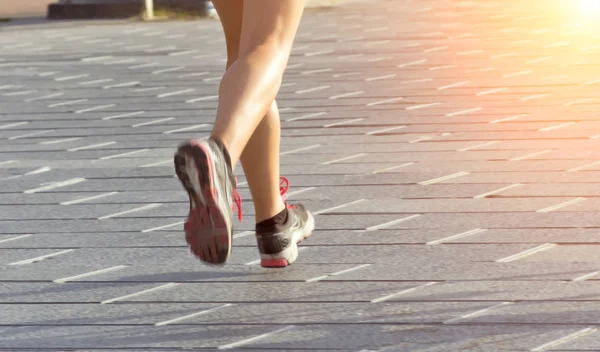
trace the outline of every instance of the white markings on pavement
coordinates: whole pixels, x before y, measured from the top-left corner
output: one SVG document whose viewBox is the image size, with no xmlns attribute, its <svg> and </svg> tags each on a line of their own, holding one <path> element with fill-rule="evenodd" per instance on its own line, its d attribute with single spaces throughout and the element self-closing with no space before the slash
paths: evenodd
<svg viewBox="0 0 600 352">
<path fill-rule="evenodd" d="M 478 149 L 483 147 L 487 147 L 487 146 L 496 144 L 497 143 L 501 143 L 498 141 L 489 141 L 491 142 L 487 142 L 473 145 L 469 147 L 458 149 L 455 151 L 460 152 L 467 152 L 470 150 Z"/>
<path fill-rule="evenodd" d="M 386 168 L 373 171 L 372 174 L 382 173 L 385 172 L 395 170 L 401 168 L 402 168 L 415 164 L 415 162 L 407 162 L 407 163 Z"/>
<path fill-rule="evenodd" d="M 531 352 L 539 352 L 546 351 L 550 349 L 554 349 L 556 347 L 584 336 L 596 332 L 598 328 L 591 327 L 583 329 L 558 339 L 552 341 L 531 349 Z"/>
<path fill-rule="evenodd" d="M 134 69 L 150 67 L 158 66 L 160 64 L 157 62 L 149 62 L 151 63 L 147 63 L 130 66 L 127 68 L 131 69 Z"/>
<path fill-rule="evenodd" d="M 329 274 L 312 278 L 305 280 L 305 282 L 317 282 L 330 277 L 335 276 L 341 275 L 346 273 L 361 269 L 369 266 L 373 264 L 361 264 L 363 265 L 358 265 L 358 266 L 343 270 Z"/>
<path fill-rule="evenodd" d="M 11 137 L 9 137 L 9 140 L 14 140 L 24 138 L 37 136 L 42 135 L 56 131 L 54 130 L 43 130 L 45 131 L 40 131 L 29 133 L 22 135 L 15 136 Z"/>
<path fill-rule="evenodd" d="M 98 195 L 81 198 L 76 199 L 74 200 L 62 202 L 59 204 L 64 205 L 72 205 L 76 204 L 85 203 L 85 202 L 98 199 L 114 195 L 120 193 L 115 191 L 116 192 L 111 192 Z"/>
<path fill-rule="evenodd" d="M 51 144 L 56 144 L 72 142 L 82 139 L 82 137 L 73 137 L 71 138 L 67 138 L 57 139 L 49 141 L 40 142 L 39 144 L 46 144 L 44 145 Z"/>
<path fill-rule="evenodd" d="M 156 124 L 163 122 L 170 121 L 175 119 L 175 117 L 168 117 L 170 118 L 165 118 L 149 121 L 132 125 L 131 127 L 135 128 L 143 126 L 151 125 Z"/>
<path fill-rule="evenodd" d="M 270 336 L 279 334 L 292 329 L 296 327 L 294 325 L 290 325 L 280 329 L 270 332 L 254 337 L 246 339 L 236 342 L 219 346 L 218 349 L 222 350 L 226 349 L 230 349 L 234 348 L 254 342 L 266 338 Z"/>
<path fill-rule="evenodd" d="M 323 85 L 325 86 L 321 86 L 305 89 L 296 91 L 295 93 L 298 94 L 304 94 L 322 90 L 331 88 L 331 86 L 327 85 Z"/>
<path fill-rule="evenodd" d="M 182 221 L 180 221 L 178 222 L 166 225 L 164 225 L 156 227 L 143 230 L 140 232 L 145 233 L 152 232 L 168 228 L 176 226 L 178 226 L 182 225 L 186 222 Z"/>
<path fill-rule="evenodd" d="M 140 84 L 140 82 L 138 81 L 128 81 L 130 82 L 118 83 L 120 84 L 107 85 L 102 88 L 104 89 L 121 88 L 135 86 Z"/>
<path fill-rule="evenodd" d="M 448 49 L 450 47 L 446 46 L 437 46 L 439 47 L 428 48 L 430 49 L 426 49 L 422 52 L 426 53 L 439 51 Z"/>
<path fill-rule="evenodd" d="M 335 163 L 352 159 L 364 156 L 365 155 L 367 155 L 367 153 L 360 153 L 350 156 L 344 157 L 337 159 L 332 160 L 321 163 L 323 165 L 327 165 Z"/>
<path fill-rule="evenodd" d="M 71 105 L 80 103 L 85 102 L 89 99 L 76 99 L 78 100 L 74 100 L 58 103 L 56 103 L 48 105 L 49 108 L 55 107 Z"/>
<path fill-rule="evenodd" d="M 584 104 L 596 101 L 599 99 L 595 98 L 586 98 L 584 99 L 580 99 L 568 102 L 563 105 L 566 106 L 571 106 L 575 105 Z"/>
<path fill-rule="evenodd" d="M 154 324 L 156 326 L 163 326 L 175 323 L 192 318 L 210 313 L 224 308 L 233 306 L 233 304 L 224 304 L 224 305 L 194 313 L 177 318 L 169 320 L 159 322 Z"/>
<path fill-rule="evenodd" d="M 77 110 L 74 111 L 74 113 L 78 114 L 82 113 L 91 112 L 108 108 L 114 107 L 117 105 L 115 104 L 107 104 L 105 105 L 101 105 L 93 107 Z"/>
<path fill-rule="evenodd" d="M 522 186 L 522 184 L 516 183 L 505 187 L 504 187 L 488 192 L 483 193 L 475 196 L 472 198 L 479 199 L 485 198 L 491 195 L 494 195 L 503 191 L 517 187 Z"/>
<path fill-rule="evenodd" d="M 26 99 L 25 102 L 29 102 L 34 101 L 47 99 L 56 97 L 64 95 L 64 92 L 55 92 L 57 93 L 53 93 L 38 97 Z"/>
<path fill-rule="evenodd" d="M 383 104 L 392 103 L 403 100 L 405 98 L 403 97 L 398 97 L 396 98 L 386 99 L 384 100 L 368 103 L 367 106 L 375 106 Z"/>
<path fill-rule="evenodd" d="M 185 68 L 185 66 L 179 66 L 175 67 L 158 70 L 151 72 L 151 74 L 158 74 L 172 72 L 181 70 Z"/>
<path fill-rule="evenodd" d="M 443 104 L 440 102 L 433 102 L 435 103 L 431 103 L 414 105 L 406 107 L 406 110 L 416 110 L 431 107 Z"/>
<path fill-rule="evenodd" d="M 402 125 L 404 126 L 398 126 L 382 129 L 369 132 L 366 133 L 366 135 L 375 135 L 384 133 L 400 129 L 403 129 L 407 127 L 407 126 Z"/>
<path fill-rule="evenodd" d="M 501 92 L 508 90 L 508 88 L 506 87 L 502 87 L 500 88 L 496 88 L 483 91 L 481 91 L 475 94 L 477 96 L 482 96 L 491 94 Z"/>
<path fill-rule="evenodd" d="M 32 171 L 28 172 L 24 174 L 25 176 L 34 175 L 50 171 L 52 169 L 48 166 L 43 166 L 45 167 L 41 167 Z"/>
<path fill-rule="evenodd" d="M 426 245 L 438 245 L 443 243 L 452 241 L 457 239 L 466 237 L 481 233 L 487 231 L 487 229 L 476 228 L 476 229 L 471 230 L 454 235 L 446 237 L 440 239 L 427 242 Z"/>
<path fill-rule="evenodd" d="M 539 246 L 537 246 L 510 256 L 496 260 L 496 262 L 501 263 L 506 263 L 515 261 L 535 254 L 544 251 L 548 250 L 555 247 L 557 245 L 553 243 L 547 243 Z"/>
<path fill-rule="evenodd" d="M 194 125 L 177 129 L 166 131 L 162 133 L 164 134 L 170 134 L 189 131 L 195 130 L 209 126 L 208 124 L 197 124 L 199 125 Z"/>
<path fill-rule="evenodd" d="M 337 210 L 345 207 L 363 202 L 366 199 L 361 199 L 357 200 L 349 202 L 336 206 L 329 208 L 323 209 L 312 213 L 315 215 L 318 215 L 330 212 L 334 210 Z"/>
<path fill-rule="evenodd" d="M 189 93 L 190 93 L 196 90 L 192 88 L 191 88 L 189 89 L 187 89 L 164 93 L 157 95 L 158 98 L 162 98 L 174 96 Z"/>
<path fill-rule="evenodd" d="M 323 125 L 324 128 L 327 128 L 335 126 L 343 125 L 364 120 L 364 118 L 359 118 L 355 119 L 352 119 L 339 122 Z"/>
<path fill-rule="evenodd" d="M 6 243 L 8 242 L 17 240 L 25 238 L 32 236 L 31 234 L 27 234 L 25 235 L 21 235 L 13 237 L 2 239 L 1 238 L 0 243 Z"/>
<path fill-rule="evenodd" d="M 305 53 L 304 56 L 308 57 L 324 55 L 329 54 L 334 52 L 334 50 L 323 50 L 321 51 Z"/>
<path fill-rule="evenodd" d="M 558 205 L 551 206 L 537 210 L 537 212 L 544 213 L 545 213 L 557 210 L 571 205 L 574 204 L 584 201 L 587 198 L 581 197 L 579 197 L 568 201 L 557 204 Z"/>
<path fill-rule="evenodd" d="M 512 161 L 518 161 L 525 160 L 531 158 L 535 156 L 541 155 L 553 151 L 552 149 L 546 149 L 548 150 L 544 150 L 527 154 L 522 156 L 510 159 Z"/>
<path fill-rule="evenodd" d="M 107 116 L 108 117 L 103 117 L 102 120 L 109 120 L 116 119 L 124 117 L 129 117 L 136 116 L 140 115 L 144 113 L 144 111 L 137 111 L 135 112 L 127 113 L 115 115 Z"/>
<path fill-rule="evenodd" d="M 113 81 L 115 80 L 110 78 L 108 79 L 101 79 L 89 81 L 81 82 L 77 84 L 81 85 L 91 85 L 100 83 L 104 83 Z"/>
<path fill-rule="evenodd" d="M 572 121 L 571 122 L 567 122 L 556 125 L 551 126 L 543 128 L 540 128 L 539 131 L 544 132 L 550 131 L 562 128 L 576 123 L 577 122 Z"/>
<path fill-rule="evenodd" d="M 297 117 L 291 118 L 286 120 L 286 122 L 290 122 L 304 119 L 322 116 L 328 114 L 325 112 L 319 112 L 315 113 L 312 113 L 304 115 Z"/>
<path fill-rule="evenodd" d="M 451 324 L 459 321 L 462 320 L 475 317 L 480 316 L 485 314 L 491 310 L 503 307 L 508 305 L 515 304 L 512 302 L 503 302 L 498 304 L 497 304 L 487 308 L 481 309 L 471 313 L 467 314 L 451 319 L 444 321 L 443 320 L 443 324 Z"/>
<path fill-rule="evenodd" d="M 457 111 L 446 114 L 445 116 L 450 117 L 468 114 L 473 112 L 477 112 L 483 110 L 483 108 L 479 107 L 475 108 L 474 108 Z"/>
<path fill-rule="evenodd" d="M 300 73 L 303 75 L 309 75 L 317 73 L 321 73 L 330 72 L 334 70 L 331 68 L 326 68 L 324 69 L 319 69 L 303 71 Z"/>
<path fill-rule="evenodd" d="M 86 273 L 68 277 L 53 280 L 53 282 L 58 283 L 64 283 L 74 281 L 80 279 L 85 278 L 96 275 L 102 274 L 119 270 L 126 268 L 128 267 L 124 265 L 119 265 L 112 267 L 98 270 Z"/>
<path fill-rule="evenodd" d="M 460 177 L 471 174 L 468 172 L 461 171 L 456 173 L 428 180 L 420 182 L 417 184 L 424 185 L 429 185 L 441 182 Z"/>
<path fill-rule="evenodd" d="M 29 123 L 30 122 L 19 122 L 15 123 L 12 123 L 4 125 L 0 125 L 0 129 L 6 129 L 19 126 L 25 125 Z"/>
<path fill-rule="evenodd" d="M 398 65 L 396 66 L 399 68 L 409 67 L 412 66 L 424 63 L 428 62 L 427 61 L 426 59 L 421 59 L 423 60 L 419 60 L 406 63 Z"/>
<path fill-rule="evenodd" d="M 67 249 L 69 250 L 65 250 L 53 253 L 32 258 L 7 264 L 8 265 L 14 266 L 30 264 L 38 262 L 46 259 L 55 257 L 64 254 L 74 251 L 76 250 L 74 249 Z"/>
<path fill-rule="evenodd" d="M 334 100 L 344 98 L 353 97 L 359 95 L 361 95 L 365 93 L 364 91 L 354 91 L 356 92 L 351 92 L 337 95 L 331 96 L 327 99 Z"/>
<path fill-rule="evenodd" d="M 140 149 L 142 150 L 137 150 L 129 152 L 112 155 L 106 156 L 99 158 L 101 160 L 106 160 L 123 157 L 145 152 L 149 151 L 149 149 Z"/>
<path fill-rule="evenodd" d="M 422 216 L 421 214 L 416 214 L 414 215 L 413 215 L 398 219 L 384 223 L 368 227 L 364 230 L 367 232 L 374 231 L 386 228 L 388 228 L 391 226 L 408 221 L 412 220 L 413 219 L 418 218 Z"/>
<path fill-rule="evenodd" d="M 568 172 L 574 172 L 582 170 L 586 168 L 594 166 L 600 164 L 600 161 L 596 161 L 596 162 L 591 163 L 576 167 L 566 170 Z"/>
<path fill-rule="evenodd" d="M 308 146 L 290 150 L 289 151 L 281 152 L 280 155 L 286 155 L 308 150 L 320 147 L 322 145 L 318 144 L 316 144 L 314 145 Z"/>
<path fill-rule="evenodd" d="M 208 95 L 210 96 L 206 96 L 192 99 L 186 100 L 186 103 L 193 103 L 201 101 L 218 100 L 218 95 Z"/>
<path fill-rule="evenodd" d="M 37 92 L 37 90 L 27 90 L 23 91 L 19 91 L 7 93 L 2 94 L 5 96 L 15 96 L 26 95 L 31 94 Z"/>
<path fill-rule="evenodd" d="M 59 82 L 73 80 L 81 78 L 84 78 L 89 76 L 89 74 L 81 74 L 77 75 L 67 76 L 62 77 L 58 77 L 54 79 L 55 81 Z"/>
<path fill-rule="evenodd" d="M 519 100 L 524 101 L 526 101 L 538 99 L 551 95 L 551 93 L 544 93 L 540 94 L 537 94 L 523 97 L 519 98 Z"/>
<path fill-rule="evenodd" d="M 456 65 L 441 65 L 439 66 L 430 67 L 429 70 L 431 71 L 435 71 L 445 69 L 454 68 L 459 67 Z"/>
<path fill-rule="evenodd" d="M 528 116 L 528 114 L 518 114 L 520 115 L 516 115 L 504 118 L 493 120 L 489 122 L 492 124 L 498 123 L 502 122 L 509 121 L 517 119 Z"/>
<path fill-rule="evenodd" d="M 454 83 L 438 87 L 437 90 L 444 90 L 452 88 L 459 87 L 466 85 L 470 83 L 470 81 L 463 81 L 455 83 Z"/>
<path fill-rule="evenodd" d="M 600 275 L 600 271 L 595 271 L 572 279 L 572 281 L 577 282 L 585 281 L 590 278 L 598 275 L 599 273 Z"/>
<path fill-rule="evenodd" d="M 143 211 L 156 208 L 162 206 L 162 204 L 160 203 L 152 203 L 144 206 L 139 207 L 124 211 L 111 214 L 103 216 L 98 218 L 98 220 L 103 220 L 121 216 L 122 215 L 124 215 L 136 212 Z"/>
<path fill-rule="evenodd" d="M 57 182 L 40 187 L 24 191 L 24 193 L 29 194 L 43 192 L 51 190 L 62 187 L 66 187 L 72 185 L 80 183 L 86 180 L 85 178 L 75 178 L 64 181 L 58 182 Z"/>
<path fill-rule="evenodd" d="M 76 151 L 92 149 L 100 147 L 112 145 L 118 143 L 115 141 L 112 141 L 108 142 L 96 144 L 95 144 L 79 147 L 68 149 L 66 150 L 72 152 Z"/>
<path fill-rule="evenodd" d="M 407 289 L 388 295 L 371 300 L 371 303 L 378 303 L 382 302 L 387 301 L 401 295 L 415 291 L 435 284 L 438 282 L 430 282 L 428 283 L 411 288 Z"/>
<path fill-rule="evenodd" d="M 133 297 L 156 291 L 171 288 L 180 285 L 180 283 L 168 283 L 163 285 L 149 289 L 130 294 L 106 300 L 99 302 L 102 304 L 108 304 Z"/>
<path fill-rule="evenodd" d="M 365 81 L 368 82 L 380 80 L 396 77 L 398 75 L 394 74 L 389 74 L 387 75 L 379 76 L 366 78 Z"/>
</svg>

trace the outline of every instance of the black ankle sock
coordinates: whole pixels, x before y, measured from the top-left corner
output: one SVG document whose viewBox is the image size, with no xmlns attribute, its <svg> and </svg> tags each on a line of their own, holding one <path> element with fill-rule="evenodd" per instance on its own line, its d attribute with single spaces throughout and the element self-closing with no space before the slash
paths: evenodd
<svg viewBox="0 0 600 352">
<path fill-rule="evenodd" d="M 256 225 L 257 228 L 267 228 L 272 227 L 278 225 L 282 225 L 286 223 L 288 218 L 288 212 L 286 207 L 284 210 L 272 217 L 268 219 L 264 220 L 257 224 Z"/>
<path fill-rule="evenodd" d="M 211 137 L 210 139 L 216 144 L 223 153 L 225 160 L 231 171 L 232 169 L 233 171 L 233 165 L 232 167 L 231 159 L 230 155 L 228 151 L 222 142 L 218 140 Z"/>
</svg>

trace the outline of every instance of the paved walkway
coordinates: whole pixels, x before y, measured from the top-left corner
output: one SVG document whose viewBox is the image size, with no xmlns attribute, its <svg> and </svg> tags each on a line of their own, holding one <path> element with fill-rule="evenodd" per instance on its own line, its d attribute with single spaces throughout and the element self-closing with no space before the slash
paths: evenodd
<svg viewBox="0 0 600 352">
<path fill-rule="evenodd" d="M 298 263 L 285 270 L 260 269 L 253 234 L 253 214 L 248 188 L 242 187 L 245 218 L 236 230 L 233 260 L 223 269 L 204 266 L 189 255 L 181 231 L 188 202 L 170 164 L 174 146 L 186 138 L 207 136 L 215 113 L 217 88 L 224 64 L 224 45 L 219 24 L 211 20 L 159 23 L 57 23 L 33 27 L 6 27 L 0 37 L 0 351 L 168 351 L 221 349 L 271 351 L 599 351 L 600 279 L 599 265 L 600 189 L 599 52 L 597 28 L 542 1 L 409 1 L 389 0 L 306 14 L 279 99 L 283 118 L 282 171 L 292 181 L 291 197 L 318 211 L 318 231 L 304 244 Z"/>
</svg>

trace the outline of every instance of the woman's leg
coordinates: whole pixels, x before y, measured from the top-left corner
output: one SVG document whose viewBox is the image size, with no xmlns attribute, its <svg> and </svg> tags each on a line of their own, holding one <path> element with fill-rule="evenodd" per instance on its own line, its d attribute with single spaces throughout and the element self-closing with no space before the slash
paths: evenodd
<svg viewBox="0 0 600 352">
<path fill-rule="evenodd" d="M 190 211 L 185 225 L 186 239 L 193 253 L 205 262 L 217 264 L 224 264 L 231 254 L 231 244 L 233 229 L 233 200 L 238 200 L 232 167 L 236 164 L 254 132 L 272 105 L 279 88 L 303 10 L 303 0 L 254 0 L 243 2 L 241 35 L 237 59 L 227 70 L 221 82 L 217 115 L 211 138 L 199 141 L 193 140 L 179 146 L 174 158 L 176 172 L 190 198 Z M 294 261 L 297 256 L 296 243 L 310 235 L 315 224 L 312 216 L 301 206 L 292 212 L 292 221 L 287 221 L 289 212 L 279 211 L 282 215 L 257 224 L 257 237 L 263 266 L 283 266 Z M 263 196 L 265 207 L 279 208 L 272 202 L 283 202 L 279 196 L 270 202 L 271 192 L 268 197 Z M 273 171 L 266 168 L 261 172 L 269 177 L 276 177 Z M 273 137 L 268 130 L 262 137 L 271 141 Z M 262 158 L 266 156 L 252 154 L 252 158 Z M 257 193 L 256 185 L 252 192 Z"/>
<path fill-rule="evenodd" d="M 279 193 L 279 161 L 280 139 L 280 117 L 275 100 L 266 114 L 253 133 L 241 154 L 240 158 L 249 187 L 253 197 L 257 223 L 270 218 L 285 208 Z M 243 13 L 243 0 L 212 0 L 221 20 L 225 34 L 227 46 L 227 70 L 238 58 L 241 37 Z"/>
<path fill-rule="evenodd" d="M 254 132 L 273 103 L 280 86 L 283 74 L 288 61 L 293 42 L 303 11 L 303 0 L 253 0 L 244 2 L 242 26 L 238 58 L 229 68 L 222 79 L 219 91 L 219 105 L 212 137 L 224 144 L 230 155 L 232 164 L 236 164 Z"/>
</svg>

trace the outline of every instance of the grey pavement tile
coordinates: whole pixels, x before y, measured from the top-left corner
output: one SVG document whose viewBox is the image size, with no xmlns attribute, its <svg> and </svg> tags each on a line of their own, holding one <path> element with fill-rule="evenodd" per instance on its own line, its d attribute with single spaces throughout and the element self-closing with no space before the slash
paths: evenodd
<svg viewBox="0 0 600 352">
<path fill-rule="evenodd" d="M 47 325 L 52 326 L 61 325 L 65 326 L 80 325 L 150 325 L 187 315 L 192 311 L 201 311 L 219 307 L 219 304 L 198 304 L 172 303 L 150 304 L 100 304 L 76 303 L 58 305 L 50 303 L 44 304 L 7 304 L 1 305 L 4 313 L 6 313 L 0 321 L 1 325 L 11 325 L 32 326 Z"/>
<path fill-rule="evenodd" d="M 6 304 L 21 303 L 29 303 L 33 304 L 46 303 L 99 303 L 112 298 L 123 296 L 142 291 L 154 288 L 159 285 L 155 283 L 145 283 L 141 282 L 127 283 L 102 282 L 90 283 L 69 282 L 65 283 L 43 282 L 0 282 L 0 303 Z"/>
<path fill-rule="evenodd" d="M 232 303 L 238 305 L 254 303 L 258 304 L 291 303 L 299 304 L 304 303 L 368 303 L 374 299 L 414 287 L 414 283 L 400 282 L 359 282 L 337 283 L 333 284 L 325 282 L 293 282 L 268 280 L 264 282 L 217 282 L 203 283 L 193 282 L 120 299 L 113 304 L 121 304 L 137 302 L 165 302 Z M 143 290 L 129 288 L 130 294 L 138 293 Z M 103 299 L 107 300 L 122 297 L 117 294 Z M 154 287 L 159 287 L 162 283 L 154 283 Z"/>
<path fill-rule="evenodd" d="M 597 325 L 598 317 L 600 313 L 595 302 L 574 301 L 568 301 L 551 302 L 520 302 L 491 310 L 485 314 L 469 319 L 469 322 L 476 323 L 492 323 L 545 324 L 551 322 L 559 322 L 564 325 L 571 324 L 583 325 L 584 324 Z"/>
<path fill-rule="evenodd" d="M 262 325 L 258 326 L 250 325 L 239 325 L 235 326 L 205 326 L 201 327 L 149 326 L 130 326 L 126 327 L 112 326 L 63 326 L 12 327 L 4 330 L 0 340 L 0 344 L 5 348 L 38 348 L 43 345 L 45 348 L 68 349 L 125 348 L 131 349 L 170 348 L 202 348 L 214 348 L 254 337 L 278 329 L 277 325 Z"/>
<path fill-rule="evenodd" d="M 285 348 L 300 344 L 306 348 L 317 348 L 370 349 L 386 351 L 417 351 L 421 352 L 446 351 L 497 351 L 501 350 L 514 351 L 528 350 L 544 343 L 569 334 L 576 329 L 569 327 L 505 326 L 461 326 L 401 325 L 347 325 L 315 325 L 296 327 L 252 344 L 247 347 L 270 349 Z"/>
</svg>

